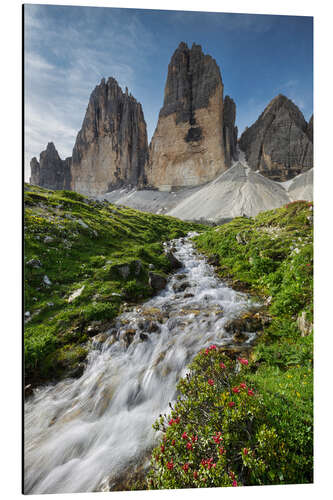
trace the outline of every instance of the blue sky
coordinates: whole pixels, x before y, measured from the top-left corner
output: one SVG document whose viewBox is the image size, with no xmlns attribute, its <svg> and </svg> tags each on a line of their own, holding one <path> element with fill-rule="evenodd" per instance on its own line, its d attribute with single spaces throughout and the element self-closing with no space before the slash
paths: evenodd
<svg viewBox="0 0 333 500">
<path fill-rule="evenodd" d="M 237 123 L 240 132 L 253 123 L 271 99 L 281 92 L 295 102 L 308 120 L 313 112 L 313 22 L 311 17 L 279 16 L 244 14 L 234 14 L 149 10 L 37 5 L 25 5 L 25 150 L 26 180 L 30 174 L 28 165 L 32 156 L 38 156 L 49 141 L 53 141 L 61 157 L 70 156 L 77 133 L 81 126 L 91 91 L 100 81 L 102 77 L 114 76 L 122 88 L 126 86 L 143 107 L 150 140 L 157 123 L 158 114 L 163 102 L 164 89 L 168 66 L 171 56 L 181 41 L 185 41 L 190 47 L 193 42 L 201 45 L 204 52 L 215 58 L 221 71 L 225 95 L 229 95 L 235 100 L 237 108 Z"/>
</svg>

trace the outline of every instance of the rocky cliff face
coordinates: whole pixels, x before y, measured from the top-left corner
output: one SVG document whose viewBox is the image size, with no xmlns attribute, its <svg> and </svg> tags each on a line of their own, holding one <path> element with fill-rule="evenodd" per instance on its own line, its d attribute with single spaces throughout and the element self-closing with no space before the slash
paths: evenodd
<svg viewBox="0 0 333 500">
<path fill-rule="evenodd" d="M 237 146 L 237 142 L 238 130 L 235 125 L 236 115 L 236 105 L 234 101 L 229 96 L 225 96 L 223 107 L 223 134 L 225 149 L 225 155 L 226 163 L 229 167 L 232 162 L 238 159 Z"/>
<path fill-rule="evenodd" d="M 307 134 L 311 142 L 313 143 L 313 115 L 312 115 L 307 126 Z"/>
<path fill-rule="evenodd" d="M 144 178 L 144 166 L 148 157 L 148 148 L 146 126 L 141 105 L 132 95 L 122 91 L 115 79 L 109 78 L 106 83 L 104 78 L 99 85 L 92 92 L 82 127 L 78 134 L 72 156 L 72 189 L 84 194 L 93 195 L 104 193 L 125 184 L 135 186 L 143 182 Z"/>
<path fill-rule="evenodd" d="M 49 142 L 45 151 L 41 152 L 39 163 L 35 157 L 30 161 L 31 172 L 30 183 L 33 184 L 38 185 L 45 188 L 58 190 L 65 189 L 70 189 L 71 183 L 71 157 L 67 158 L 62 161 L 53 143 Z"/>
<path fill-rule="evenodd" d="M 175 187 L 194 186 L 207 182 L 229 166 L 225 157 L 223 134 L 223 85 L 220 71 L 214 59 L 210 56 L 203 53 L 201 47 L 195 43 L 190 50 L 183 41 L 173 55 L 169 64 L 164 96 L 164 103 L 159 115 L 158 123 L 150 145 L 150 156 L 146 171 L 147 183 L 162 190 L 169 190 Z"/>
<path fill-rule="evenodd" d="M 285 181 L 313 167 L 313 149 L 311 130 L 298 107 L 290 100 L 282 95 L 277 95 L 269 104 L 253 125 L 244 131 L 239 141 L 240 149 L 245 152 L 246 160 L 252 169 L 276 181 Z"/>
</svg>

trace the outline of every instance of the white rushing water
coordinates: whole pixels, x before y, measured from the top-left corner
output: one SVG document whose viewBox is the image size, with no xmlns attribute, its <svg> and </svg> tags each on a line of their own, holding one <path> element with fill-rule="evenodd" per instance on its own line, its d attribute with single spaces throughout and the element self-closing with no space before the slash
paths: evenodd
<svg viewBox="0 0 333 500">
<path fill-rule="evenodd" d="M 184 266 L 171 277 L 165 290 L 147 302 L 119 316 L 116 326 L 103 344 L 96 344 L 90 352 L 86 369 L 79 379 L 70 379 L 35 390 L 34 395 L 25 402 L 25 493 L 56 493 L 98 491 L 113 488 L 120 474 L 132 464 L 136 464 L 155 443 L 156 435 L 151 426 L 158 415 L 169 410 L 168 403 L 176 398 L 176 383 L 185 374 L 186 366 L 198 351 L 212 343 L 219 345 L 231 344 L 231 339 L 224 330 L 225 323 L 253 305 L 248 297 L 225 286 L 214 274 L 213 270 L 202 257 L 195 254 L 190 238 L 174 241 L 174 253 Z"/>
</svg>

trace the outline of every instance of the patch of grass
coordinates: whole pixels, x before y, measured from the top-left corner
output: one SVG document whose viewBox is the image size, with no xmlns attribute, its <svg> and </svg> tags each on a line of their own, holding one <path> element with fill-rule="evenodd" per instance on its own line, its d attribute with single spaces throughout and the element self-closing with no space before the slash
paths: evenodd
<svg viewBox="0 0 333 500">
<path fill-rule="evenodd" d="M 171 271 L 171 266 L 164 253 L 162 242 L 174 238 L 183 236 L 191 230 L 201 230 L 202 226 L 183 222 L 172 217 L 160 216 L 89 199 L 77 193 L 69 191 L 54 191 L 26 184 L 25 189 L 25 310 L 31 314 L 25 326 L 25 367 L 26 383 L 38 383 L 45 380 L 61 378 L 72 372 L 87 352 L 89 337 L 89 325 L 98 322 L 101 328 L 111 322 L 120 312 L 124 301 L 137 303 L 151 296 L 154 292 L 148 285 L 149 264 L 153 264 L 155 273 L 166 275 Z M 81 294 L 71 300 L 71 294 L 82 288 Z"/>
</svg>

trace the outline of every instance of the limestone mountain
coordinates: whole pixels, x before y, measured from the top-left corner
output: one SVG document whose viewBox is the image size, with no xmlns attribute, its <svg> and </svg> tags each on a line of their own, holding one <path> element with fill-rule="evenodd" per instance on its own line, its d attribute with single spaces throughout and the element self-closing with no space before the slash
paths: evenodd
<svg viewBox="0 0 333 500">
<path fill-rule="evenodd" d="M 193 44 L 191 49 L 182 41 L 172 56 L 169 66 L 164 95 L 164 102 L 159 114 L 158 123 L 151 142 L 149 160 L 146 170 L 147 183 L 162 190 L 169 190 L 173 187 L 195 186 L 210 181 L 230 165 L 230 154 L 226 155 L 224 142 L 223 99 L 223 85 L 219 67 L 211 56 L 204 54 L 200 45 Z M 229 138 L 229 127 L 225 131 Z M 231 111 L 230 115 L 231 123 L 233 117 Z M 230 136 L 234 136 L 233 129 Z"/>
<path fill-rule="evenodd" d="M 72 189 L 81 193 L 94 195 L 109 191 L 114 188 L 124 185 L 137 185 L 143 182 L 144 166 L 148 157 L 148 149 L 146 125 L 141 105 L 126 89 L 124 93 L 114 78 L 109 78 L 106 83 L 104 77 L 101 82 L 94 90 L 91 95 L 81 130 L 79 132 L 74 146 L 72 158 Z"/>
<path fill-rule="evenodd" d="M 241 136 L 239 142 L 240 149 L 244 151 L 247 162 L 252 169 L 276 181 L 285 181 L 313 167 L 312 122 L 308 124 L 298 107 L 286 97 L 280 94 L 271 101 L 253 125 L 245 130 Z"/>
<path fill-rule="evenodd" d="M 45 151 L 41 151 L 39 163 L 36 157 L 32 158 L 30 163 L 31 171 L 30 184 L 38 185 L 45 188 L 58 190 L 63 189 L 70 189 L 71 185 L 71 158 L 61 159 L 53 143 L 49 142 Z"/>
</svg>

